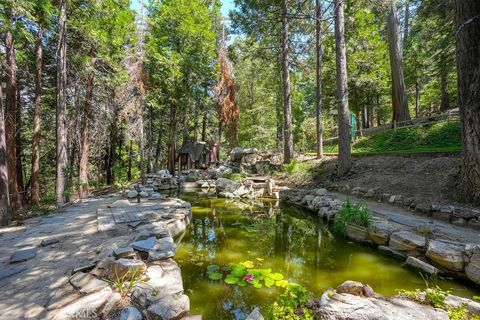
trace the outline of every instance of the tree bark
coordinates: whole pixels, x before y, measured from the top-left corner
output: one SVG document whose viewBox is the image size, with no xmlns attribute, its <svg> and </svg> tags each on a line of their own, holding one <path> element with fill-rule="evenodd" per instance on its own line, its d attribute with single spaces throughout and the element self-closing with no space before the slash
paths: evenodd
<svg viewBox="0 0 480 320">
<path fill-rule="evenodd" d="M 16 153 L 16 163 L 15 165 L 16 169 L 17 187 L 19 194 L 22 207 L 25 203 L 26 198 L 25 195 L 24 180 L 22 160 L 22 151 L 23 153 L 21 136 L 22 128 L 22 121 L 21 116 L 22 112 L 21 107 L 21 93 L 20 95 L 21 90 L 19 86 L 17 86 L 17 97 L 16 102 L 17 100 L 16 123 L 15 137 Z"/>
<path fill-rule="evenodd" d="M 39 180 L 40 158 L 40 149 L 41 127 L 41 107 L 42 85 L 43 52 L 42 42 L 43 38 L 44 29 L 43 25 L 40 25 L 37 36 L 36 49 L 35 85 L 35 94 L 33 128 L 32 158 L 31 175 L 31 204 L 38 206 L 40 202 L 40 187 Z"/>
<path fill-rule="evenodd" d="M 409 35 L 409 30 L 410 10 L 410 2 L 409 0 L 405 0 L 405 14 L 404 21 L 403 46 L 402 51 L 403 49 L 403 54 L 401 55 L 405 56 L 405 53 Z"/>
<path fill-rule="evenodd" d="M 57 148 L 56 153 L 56 198 L 57 206 L 60 207 L 66 203 L 67 199 L 65 192 L 67 172 L 67 142 L 66 119 L 66 79 L 67 75 L 66 64 L 66 41 L 67 23 L 66 10 L 67 0 L 60 0 L 59 3 L 58 34 L 57 65 L 57 91 L 56 122 L 56 144 Z"/>
<path fill-rule="evenodd" d="M 5 226 L 9 224 L 11 220 L 11 214 L 9 197 L 7 163 L 7 150 L 5 132 L 5 121 L 3 109 L 3 96 L 2 87 L 0 84 L 0 225 Z M 4 69 L 0 64 L 0 70 Z"/>
<path fill-rule="evenodd" d="M 460 113 L 462 132 L 462 165 L 460 175 L 460 191 L 464 201 L 480 205 L 480 58 L 480 2 L 477 0 L 454 0 L 456 32 L 456 58 L 458 78 L 457 82 L 458 88 L 458 102 Z"/>
<path fill-rule="evenodd" d="M 284 146 L 284 163 L 288 163 L 292 160 L 293 154 L 292 120 L 291 109 L 291 88 L 289 70 L 289 23 L 287 15 L 288 11 L 289 0 L 283 0 L 282 6 L 281 23 L 281 43 L 282 57 L 281 61 L 282 69 L 283 95 L 284 126 L 283 130 Z"/>
<path fill-rule="evenodd" d="M 419 103 L 420 95 L 418 79 L 417 79 L 415 83 L 415 117 L 418 118 L 419 116 Z"/>
<path fill-rule="evenodd" d="M 127 180 L 130 181 L 132 180 L 132 167 L 133 149 L 133 142 L 134 141 L 130 140 L 129 145 L 129 151 L 128 153 L 129 155 L 127 169 Z"/>
<path fill-rule="evenodd" d="M 161 158 L 161 151 L 163 133 L 162 122 L 162 117 L 159 117 L 159 122 L 158 135 L 156 143 L 155 157 L 154 162 L 154 170 L 156 173 L 160 169 L 159 166 Z"/>
<path fill-rule="evenodd" d="M 322 114 L 322 57 L 323 53 L 322 46 L 322 0 L 316 0 L 316 147 L 317 159 L 323 158 L 323 137 Z"/>
<path fill-rule="evenodd" d="M 446 65 L 443 63 L 440 67 L 440 77 L 441 97 L 440 111 L 445 111 L 449 109 L 449 102 L 448 81 L 448 69 Z"/>
<path fill-rule="evenodd" d="M 388 2 L 387 33 L 390 60 L 392 84 L 393 121 L 401 122 L 410 120 L 410 117 L 408 107 L 408 103 L 405 86 L 403 71 L 403 63 L 402 52 L 400 44 L 399 35 L 396 6 L 395 4 L 395 0 L 387 0 Z"/>
<path fill-rule="evenodd" d="M 177 109 L 175 104 L 171 104 L 170 109 L 170 122 L 169 126 L 170 132 L 170 140 L 168 148 L 168 152 L 167 167 L 171 174 L 173 175 L 175 172 L 175 165 L 176 133 L 176 115 Z"/>
<path fill-rule="evenodd" d="M 92 117 L 92 101 L 93 97 L 94 77 L 94 69 L 95 54 L 91 52 L 91 63 L 90 68 L 91 68 L 88 72 L 85 98 L 83 119 L 80 157 L 79 170 L 79 178 L 80 182 L 79 195 L 81 199 L 87 196 L 89 192 L 88 179 L 88 169 L 89 147 L 89 133 L 90 125 Z"/>
<path fill-rule="evenodd" d="M 336 80 L 337 94 L 338 116 L 339 143 L 338 152 L 338 176 L 343 176 L 349 172 L 352 166 L 350 144 L 350 115 L 348 103 L 347 71 L 346 60 L 346 51 L 344 33 L 344 0 L 334 0 L 335 12 L 335 33 L 336 55 Z"/>
<path fill-rule="evenodd" d="M 10 202 L 11 208 L 15 211 L 22 207 L 18 190 L 16 171 L 16 125 L 17 115 L 17 84 L 16 73 L 17 69 L 12 31 L 7 27 L 5 31 L 6 70 L 6 102 L 5 125 L 5 131 L 7 158 L 7 166 L 8 188 L 10 195 Z M 11 8 L 6 8 L 5 10 L 6 18 L 10 24 L 12 17 Z"/>
</svg>

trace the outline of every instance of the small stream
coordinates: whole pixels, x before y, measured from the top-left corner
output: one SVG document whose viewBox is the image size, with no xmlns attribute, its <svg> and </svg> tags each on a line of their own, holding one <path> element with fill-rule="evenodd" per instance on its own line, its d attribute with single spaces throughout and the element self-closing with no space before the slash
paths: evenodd
<svg viewBox="0 0 480 320">
<path fill-rule="evenodd" d="M 379 254 L 375 249 L 354 243 L 333 235 L 329 229 L 310 211 L 288 204 L 279 204 L 272 200 L 254 201 L 233 200 L 218 198 L 214 195 L 201 192 L 189 192 L 175 195 L 192 203 L 193 221 L 183 236 L 175 258 L 181 267 L 185 290 L 191 301 L 191 314 L 202 314 L 204 319 L 244 319 L 257 305 L 264 311 L 284 289 L 273 287 L 256 289 L 250 286 L 242 287 L 229 285 L 221 281 L 211 281 L 207 275 L 207 267 L 211 264 L 223 265 L 242 262 L 248 260 L 263 264 L 261 268 L 269 268 L 280 273 L 291 282 L 295 282 L 304 286 L 316 296 L 320 296 L 325 289 L 334 288 L 346 280 L 354 280 L 369 284 L 376 292 L 388 296 L 396 294 L 396 289 L 406 289 L 425 288 L 425 282 L 420 274 L 405 268 L 397 261 Z M 437 285 L 445 290 L 451 290 L 453 294 L 470 298 L 474 295 L 479 295 L 479 291 L 450 280 L 440 279 L 428 279 L 430 286 Z"/>
</svg>

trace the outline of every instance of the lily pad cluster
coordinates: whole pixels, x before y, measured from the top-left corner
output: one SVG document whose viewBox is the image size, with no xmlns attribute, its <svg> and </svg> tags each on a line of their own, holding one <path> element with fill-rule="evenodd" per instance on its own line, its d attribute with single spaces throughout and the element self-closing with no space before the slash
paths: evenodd
<svg viewBox="0 0 480 320">
<path fill-rule="evenodd" d="M 245 261 L 240 263 L 234 263 L 221 267 L 217 265 L 209 265 L 207 268 L 207 274 L 210 279 L 216 281 L 222 280 L 229 285 L 236 285 L 242 287 L 249 285 L 251 285 L 255 288 L 270 287 L 274 286 L 281 287 L 286 287 L 288 284 L 288 280 L 285 280 L 282 274 L 274 272 L 273 273 L 271 268 L 257 268 L 252 261 Z"/>
</svg>

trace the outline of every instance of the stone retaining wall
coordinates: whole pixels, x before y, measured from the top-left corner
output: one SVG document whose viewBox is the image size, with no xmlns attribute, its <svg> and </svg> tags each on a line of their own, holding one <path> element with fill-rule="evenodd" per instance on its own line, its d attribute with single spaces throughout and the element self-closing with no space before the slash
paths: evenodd
<svg viewBox="0 0 480 320">
<path fill-rule="evenodd" d="M 448 274 L 459 278 L 468 279 L 476 284 L 480 284 L 480 244 L 449 241 L 445 239 L 425 237 L 417 230 L 374 215 L 372 219 L 372 225 L 368 228 L 356 225 L 348 225 L 346 229 L 346 235 L 352 240 L 376 247 L 383 252 L 392 255 L 413 267 L 430 274 Z M 280 199 L 289 202 L 304 206 L 315 212 L 327 222 L 331 222 L 342 209 L 343 202 L 337 199 L 325 189 L 289 189 L 280 192 Z"/>
</svg>

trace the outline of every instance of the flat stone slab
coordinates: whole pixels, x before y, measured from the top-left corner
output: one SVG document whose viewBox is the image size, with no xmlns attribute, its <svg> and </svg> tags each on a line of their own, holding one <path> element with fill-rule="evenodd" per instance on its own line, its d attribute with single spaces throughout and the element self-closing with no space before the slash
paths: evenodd
<svg viewBox="0 0 480 320">
<path fill-rule="evenodd" d="M 143 317 L 139 310 L 133 307 L 127 307 L 122 310 L 120 314 L 120 320 L 142 320 L 143 318 Z"/>
<path fill-rule="evenodd" d="M 49 238 L 51 239 L 46 239 L 42 240 L 41 245 L 43 247 L 58 243 L 60 242 L 60 240 L 56 238 Z"/>
<path fill-rule="evenodd" d="M 187 314 L 190 309 L 190 302 L 188 297 L 184 294 L 175 294 L 171 295 L 167 295 L 160 298 L 157 303 L 151 306 L 147 309 L 147 313 L 150 319 L 180 319 Z"/>
<path fill-rule="evenodd" d="M 56 312 L 52 319 L 56 320 L 75 319 L 76 316 L 81 315 L 85 318 L 93 318 L 96 314 L 99 309 L 105 304 L 110 297 L 112 293 L 112 289 L 106 287 L 104 290 L 85 296 L 67 305 L 61 309 Z"/>
<path fill-rule="evenodd" d="M 14 263 L 26 261 L 31 259 L 35 257 L 37 249 L 35 248 L 27 248 L 29 249 L 25 249 L 19 250 L 13 253 L 10 258 L 10 263 Z"/>
<path fill-rule="evenodd" d="M 426 239 L 424 237 L 408 231 L 400 231 L 392 234 L 389 241 L 389 247 L 394 250 L 403 251 L 416 251 L 420 250 L 424 248 Z"/>
<path fill-rule="evenodd" d="M 0 280 L 2 280 L 11 276 L 22 272 L 28 269 L 27 268 L 26 266 L 17 266 L 15 267 L 14 267 L 6 269 L 0 271 Z"/>
<path fill-rule="evenodd" d="M 429 242 L 426 254 L 427 257 L 439 265 L 449 270 L 456 271 L 462 271 L 464 268 L 464 264 L 463 253 L 465 249 L 465 245 L 464 244 L 447 241 L 437 240 L 431 240 Z"/>
<path fill-rule="evenodd" d="M 69 282 L 77 289 L 79 289 L 80 293 L 84 293 L 88 294 L 102 290 L 108 287 L 108 283 L 95 277 L 88 273 L 80 272 L 74 273 L 74 275 L 70 277 Z"/>
<path fill-rule="evenodd" d="M 124 247 L 122 248 L 114 249 L 113 252 L 114 256 L 118 258 L 126 258 L 133 257 L 135 256 L 135 252 L 133 248 L 131 247 Z"/>
<path fill-rule="evenodd" d="M 147 252 L 155 246 L 156 242 L 157 239 L 154 237 L 150 237 L 144 240 L 141 240 L 134 242 L 130 245 L 133 249 L 140 251 Z"/>
<path fill-rule="evenodd" d="M 171 258 L 175 255 L 176 251 L 176 245 L 171 237 L 163 237 L 165 238 L 158 239 L 153 247 L 148 251 L 149 255 L 149 260 L 155 261 L 156 260 L 161 260 Z"/>
<path fill-rule="evenodd" d="M 421 260 L 411 256 L 409 256 L 406 261 L 405 264 L 418 269 L 427 273 L 431 275 L 435 275 L 438 273 L 438 269 L 431 265 Z"/>
</svg>

